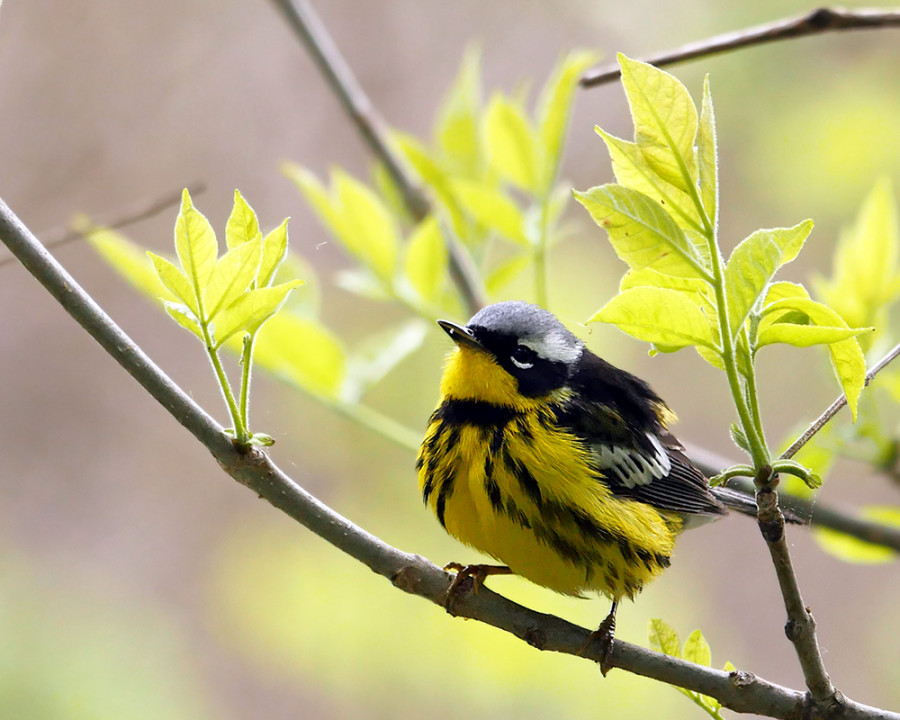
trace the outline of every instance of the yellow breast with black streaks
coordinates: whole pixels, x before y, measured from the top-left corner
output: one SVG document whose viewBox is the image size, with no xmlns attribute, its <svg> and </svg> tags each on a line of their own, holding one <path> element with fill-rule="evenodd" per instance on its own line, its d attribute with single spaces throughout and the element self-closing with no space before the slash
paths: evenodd
<svg viewBox="0 0 900 720">
<path fill-rule="evenodd" d="M 591 467 L 589 453 L 577 437 L 556 424 L 554 408 L 565 401 L 565 391 L 540 399 L 522 397 L 516 390 L 514 379 L 482 352 L 456 351 L 451 355 L 442 385 L 442 400 L 431 420 L 418 459 L 420 491 L 447 531 L 465 543 L 509 566 L 513 572 L 563 594 L 576 595 L 595 590 L 616 599 L 633 595 L 667 565 L 681 521 L 642 503 L 614 496 Z"/>
</svg>

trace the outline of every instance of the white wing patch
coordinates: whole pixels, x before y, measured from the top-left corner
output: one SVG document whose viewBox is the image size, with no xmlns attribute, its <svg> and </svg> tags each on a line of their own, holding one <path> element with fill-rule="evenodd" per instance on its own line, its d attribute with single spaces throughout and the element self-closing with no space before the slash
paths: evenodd
<svg viewBox="0 0 900 720">
<path fill-rule="evenodd" d="M 655 450 L 651 456 L 636 449 L 606 444 L 597 444 L 592 447 L 595 462 L 600 469 L 614 471 L 624 486 L 630 489 L 642 485 L 648 485 L 655 479 L 659 479 L 668 475 L 671 470 L 671 462 L 667 452 L 662 446 L 657 437 L 647 432 L 646 436 Z"/>
</svg>

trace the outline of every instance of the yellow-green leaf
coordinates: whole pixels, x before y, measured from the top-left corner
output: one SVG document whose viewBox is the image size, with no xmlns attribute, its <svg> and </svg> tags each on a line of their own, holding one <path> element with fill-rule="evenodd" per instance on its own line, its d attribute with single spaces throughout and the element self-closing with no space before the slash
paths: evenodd
<svg viewBox="0 0 900 720">
<path fill-rule="evenodd" d="M 464 177 L 476 177 L 480 175 L 483 162 L 479 123 L 479 117 L 481 101 L 481 82 L 480 53 L 478 49 L 473 47 L 466 51 L 458 74 L 439 111 L 436 129 L 436 139 L 441 151 L 443 164 L 455 174 Z"/>
<path fill-rule="evenodd" d="M 346 359 L 344 351 L 338 339 L 317 321 L 283 312 L 272 317 L 260 332 L 255 345 L 255 362 L 291 383 L 312 394 L 334 401 L 338 400 L 344 380 L 346 369 Z"/>
<path fill-rule="evenodd" d="M 544 87 L 538 102 L 538 123 L 539 141 L 542 151 L 540 155 L 542 164 L 539 192 L 543 195 L 553 186 L 561 159 L 573 101 L 580 77 L 598 59 L 594 52 L 574 51 L 565 56 L 559 63 Z"/>
<path fill-rule="evenodd" d="M 231 249 L 238 245 L 255 240 L 260 233 L 258 221 L 256 214 L 237 189 L 235 190 L 233 207 L 226 224 L 225 240 L 227 248 Z"/>
<path fill-rule="evenodd" d="M 180 325 L 196 336 L 200 341 L 205 343 L 205 339 L 202 331 L 197 321 L 197 317 L 190 308 L 183 304 L 170 301 L 163 301 L 163 305 L 166 312 Z"/>
<path fill-rule="evenodd" d="M 413 289 L 421 299 L 430 304 L 437 303 L 442 293 L 446 277 L 448 261 L 447 251 L 437 218 L 430 216 L 418 225 L 411 235 L 406 251 L 406 257 L 404 265 L 405 275 Z"/>
<path fill-rule="evenodd" d="M 709 271 L 695 247 L 672 218 L 658 202 L 640 192 L 618 185 L 609 184 L 592 188 L 584 192 L 575 192 L 576 199 L 588 210 L 595 222 L 606 230 L 618 256 L 633 269 L 651 267 L 659 272 L 680 277 L 709 277 Z"/>
<path fill-rule="evenodd" d="M 779 268 L 795 259 L 812 229 L 813 221 L 807 220 L 791 228 L 762 229 L 751 234 L 734 249 L 725 269 L 725 285 L 729 300 L 729 324 L 733 336 L 737 334 L 747 316 L 762 297 L 776 272 Z"/>
<path fill-rule="evenodd" d="M 211 320 L 224 308 L 228 308 L 237 298 L 249 288 L 256 278 L 259 269 L 261 250 L 261 241 L 258 233 L 253 240 L 236 245 L 226 252 L 217 262 L 206 291 L 206 319 Z"/>
<path fill-rule="evenodd" d="M 683 230 L 690 229 L 696 232 L 701 232 L 704 226 L 699 210 L 689 194 L 660 178 L 646 162 L 637 144 L 616 137 L 595 126 L 595 130 L 605 142 L 610 156 L 615 177 L 619 184 L 640 192 L 654 199 L 666 209 Z"/>
<path fill-rule="evenodd" d="M 831 279 L 817 278 L 813 286 L 823 301 L 836 310 L 850 325 L 859 326 L 873 325 L 880 327 L 885 324 L 884 309 L 900 295 L 900 265 L 897 260 L 900 249 L 897 208 L 891 183 L 886 177 L 879 181 L 863 203 L 853 225 L 842 232 L 834 257 Z"/>
<path fill-rule="evenodd" d="M 650 647 L 655 650 L 664 654 L 674 657 L 681 658 L 681 643 L 675 630 L 661 619 L 656 618 L 650 620 L 649 627 L 649 639 Z"/>
<path fill-rule="evenodd" d="M 183 271 L 167 259 L 147 250 L 147 255 L 150 259 L 160 281 L 165 285 L 167 289 L 195 314 L 199 312 L 195 291 Z"/>
<path fill-rule="evenodd" d="M 258 331 L 260 327 L 274 316 L 284 303 L 290 291 L 304 283 L 300 280 L 293 280 L 274 286 L 249 290 L 241 295 L 218 315 L 212 327 L 216 347 L 220 346 L 236 333 L 243 332 L 252 334 Z"/>
<path fill-rule="evenodd" d="M 485 134 L 490 165 L 501 177 L 527 192 L 536 193 L 541 189 L 539 148 L 536 134 L 522 106 L 499 94 L 492 96 L 485 118 Z"/>
<path fill-rule="evenodd" d="M 847 329 L 847 324 L 835 311 L 823 304 L 801 297 L 788 297 L 768 303 L 768 296 L 760 325 L 757 346 L 771 342 L 785 342 L 801 346 L 805 326 L 794 323 L 778 322 L 787 313 L 796 312 L 806 317 L 811 324 L 826 328 Z M 866 367 L 865 358 L 856 337 L 849 337 L 842 340 L 822 340 L 818 342 L 829 342 L 828 347 L 832 364 L 848 402 L 854 421 L 856 418 L 858 399 L 865 384 Z M 850 334 L 854 336 L 862 333 L 871 332 L 874 328 L 853 328 Z M 777 283 L 779 292 L 786 290 L 791 286 Z M 774 330 L 779 325 L 789 327 Z"/>
<path fill-rule="evenodd" d="M 832 529 L 817 526 L 813 531 L 813 536 L 826 551 L 844 561 L 861 564 L 879 564 L 893 561 L 897 555 L 896 551 L 877 544 L 870 543 Z M 900 508 L 889 506 L 872 506 L 861 509 L 860 516 L 864 519 L 876 522 L 895 529 L 900 528 Z"/>
<path fill-rule="evenodd" d="M 90 227 L 83 230 L 88 240 L 106 262 L 131 284 L 146 295 L 155 299 L 174 300 L 180 298 L 166 287 L 149 261 L 145 250 L 128 240 L 121 234 L 110 229 L 99 227 Z"/>
<path fill-rule="evenodd" d="M 619 53 L 622 80 L 628 99 L 635 127 L 635 139 L 645 159 L 654 172 L 667 182 L 688 193 L 697 185 L 698 167 L 694 146 L 698 125 L 697 111 L 687 90 L 675 77 L 651 65 L 630 59 Z"/>
<path fill-rule="evenodd" d="M 498 234 L 503 238 L 523 247 L 529 247 L 530 243 L 525 233 L 524 220 L 522 212 L 513 200 L 502 188 L 481 182 L 465 181 L 454 182 L 453 188 L 463 210 L 473 218 L 479 225 Z"/>
<path fill-rule="evenodd" d="M 701 309 L 688 295 L 675 290 L 655 287 L 638 287 L 621 292 L 587 321 L 613 324 L 623 331 L 637 339 L 670 349 L 700 345 L 717 351 L 718 344 L 709 320 Z"/>
<path fill-rule="evenodd" d="M 257 287 L 263 287 L 270 285 L 274 280 L 276 272 L 286 256 L 288 243 L 288 217 L 279 226 L 268 233 L 262 241 L 262 251 L 260 265 L 257 280 Z"/>
<path fill-rule="evenodd" d="M 703 95 L 697 137 L 697 149 L 700 195 L 703 206 L 712 225 L 716 227 L 718 216 L 718 180 L 717 157 L 717 144 L 714 109 L 710 89 L 709 75 L 704 78 Z"/>
<path fill-rule="evenodd" d="M 495 296 L 523 272 L 530 267 L 533 259 L 531 253 L 519 254 L 507 259 L 500 263 L 489 272 L 484 283 L 489 296 Z"/>
<path fill-rule="evenodd" d="M 711 651 L 708 643 L 700 630 L 696 629 L 691 634 L 685 642 L 683 652 L 684 659 L 690 662 L 708 667 L 711 665 Z"/>
<path fill-rule="evenodd" d="M 333 175 L 335 207 L 339 222 L 338 236 L 348 250 L 374 272 L 381 280 L 390 283 L 393 279 L 399 247 L 398 230 L 392 217 L 379 197 L 361 182 L 340 170 L 334 170 Z"/>
<path fill-rule="evenodd" d="M 176 252 L 185 274 L 191 283 L 198 297 L 202 300 L 207 285 L 215 267 L 218 249 L 215 233 L 207 218 L 193 206 L 188 190 L 184 189 L 182 197 L 182 207 L 175 224 L 175 242 Z"/>
</svg>

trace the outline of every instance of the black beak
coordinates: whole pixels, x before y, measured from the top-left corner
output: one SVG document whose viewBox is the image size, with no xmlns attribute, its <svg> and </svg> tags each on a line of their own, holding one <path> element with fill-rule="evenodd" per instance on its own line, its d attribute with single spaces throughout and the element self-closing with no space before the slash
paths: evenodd
<svg viewBox="0 0 900 720">
<path fill-rule="evenodd" d="M 487 352 L 486 348 L 475 338 L 471 331 L 465 327 L 446 320 L 437 320 L 438 325 L 444 330 L 457 345 L 461 346 L 465 346 Z"/>
</svg>

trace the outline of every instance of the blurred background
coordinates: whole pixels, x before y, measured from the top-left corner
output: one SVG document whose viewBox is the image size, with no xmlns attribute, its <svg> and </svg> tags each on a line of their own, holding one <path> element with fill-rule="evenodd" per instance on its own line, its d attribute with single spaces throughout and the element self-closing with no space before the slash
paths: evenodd
<svg viewBox="0 0 900 720">
<path fill-rule="evenodd" d="M 65 718 L 334 718 L 691 717 L 701 712 L 673 689 L 617 671 L 604 680 L 593 665 L 572 657 L 543 654 L 492 628 L 450 617 L 429 603 L 399 592 L 224 476 L 205 451 L 78 328 L 22 268 L 0 265 L 0 649 L 0 718 Z M 73 3 L 33 0 L 6 3 L 0 15 L 0 195 L 41 238 L 56 237 L 77 212 L 103 220 L 198 180 L 208 187 L 193 200 L 221 230 L 238 187 L 269 229 L 291 215 L 291 246 L 314 265 L 323 281 L 322 317 L 340 336 L 352 339 L 404 316 L 398 308 L 363 301 L 328 283 L 334 272 L 350 265 L 278 167 L 289 159 L 323 176 L 335 164 L 366 178 L 371 158 L 311 63 L 270 3 L 215 0 Z M 728 249 L 754 229 L 817 220 L 807 251 L 784 277 L 799 281 L 829 270 L 833 243 L 879 175 L 900 182 L 900 51 L 895 30 L 827 35 L 752 49 L 672 69 L 696 97 L 710 72 L 718 119 L 723 237 Z M 377 106 L 394 127 L 428 138 L 433 117 L 469 45 L 481 45 L 485 90 L 542 84 L 561 53 L 577 47 L 639 56 L 811 8 L 805 3 L 768 0 L 752 3 L 499 0 L 388 0 L 372 3 L 332 0 L 317 9 Z M 474 560 L 473 554 L 445 535 L 418 498 L 412 454 L 259 373 L 254 388 L 253 427 L 276 437 L 275 460 L 316 496 L 387 542 L 440 563 Z M 619 612 L 618 637 L 646 645 L 648 619 L 661 616 L 685 637 L 702 627 L 719 668 L 725 661 L 797 689 L 802 677 L 782 629 L 785 615 L 767 553 L 753 523 L 736 517 L 682 537 L 672 569 Z M 897 565 L 847 565 L 824 553 L 802 528 L 790 532 L 802 589 L 815 614 L 831 677 L 843 692 L 870 705 L 899 708 L 900 626 Z M 107 267 L 86 243 L 61 247 L 56 255 L 117 322 L 185 389 L 224 423 L 227 416 L 199 345 Z M 592 349 L 646 378 L 682 417 L 676 432 L 685 440 L 735 457 L 726 429 L 732 418 L 724 381 L 691 352 L 648 358 L 646 347 L 610 330 L 597 330 Z M 761 358 L 763 407 L 773 445 L 813 418 L 838 394 L 824 351 L 774 350 Z M 552 255 L 552 309 L 583 321 L 611 297 L 624 268 L 583 212 L 571 204 L 577 234 Z M 579 189 L 612 180 L 607 155 L 593 125 L 630 138 L 631 124 L 620 85 L 578 92 L 563 175 Z M 403 363 L 365 400 L 419 432 L 434 404 L 446 337 L 435 328 L 422 350 Z M 822 501 L 838 507 L 897 500 L 897 487 L 858 464 L 843 463 L 822 492 Z M 605 601 L 564 599 L 513 578 L 496 578 L 490 586 L 529 606 L 593 627 L 609 609 Z M 175 207 L 125 232 L 156 252 L 170 252 Z"/>
</svg>

